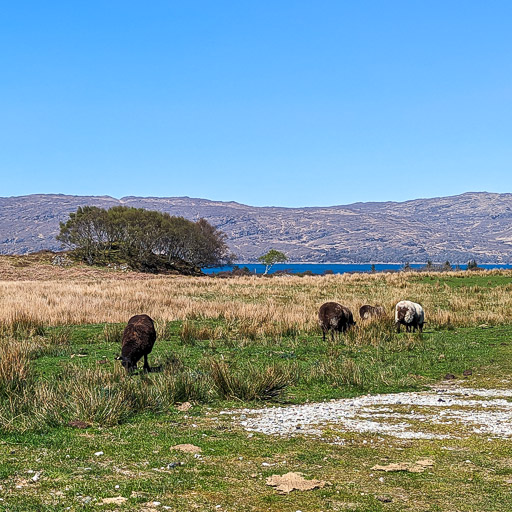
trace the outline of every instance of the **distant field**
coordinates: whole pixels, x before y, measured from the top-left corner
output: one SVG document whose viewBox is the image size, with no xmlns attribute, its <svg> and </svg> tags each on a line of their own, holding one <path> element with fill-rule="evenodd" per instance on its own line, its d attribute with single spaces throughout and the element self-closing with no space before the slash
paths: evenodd
<svg viewBox="0 0 512 512">
<path fill-rule="evenodd" d="M 146 276 L 78 267 L 59 269 L 42 260 L 19 264 L 16 258 L 0 262 L 0 299 L 0 499 L 0 510 L 177 510 L 288 511 L 307 510 L 406 511 L 472 511 L 511 510 L 512 449 L 509 441 L 483 436 L 461 437 L 454 426 L 452 439 L 402 440 L 389 436 L 344 432 L 342 446 L 307 437 L 279 438 L 247 433 L 219 413 L 222 409 L 306 403 L 360 395 L 424 389 L 450 373 L 463 385 L 475 387 L 509 387 L 512 367 L 512 271 L 463 272 L 440 274 L 393 274 L 223 279 Z M 115 357 L 119 353 L 121 332 L 129 316 L 144 312 L 156 319 L 158 338 L 149 363 L 160 371 L 126 377 Z M 336 300 L 356 310 L 364 303 L 384 305 L 390 318 L 374 322 L 361 322 L 344 337 L 323 343 L 316 322 L 316 310 L 326 300 Z M 424 304 L 428 324 L 423 335 L 394 332 L 391 317 L 392 305 L 404 297 Z M 294 471 L 332 483 L 324 488 L 281 495 L 264 483 L 267 476 Z M 376 464 L 416 460 L 427 456 L 436 462 L 428 472 L 376 474 L 370 468 Z M 179 443 L 191 443 L 202 448 L 200 456 L 169 450 Z M 175 405 L 189 401 L 193 408 L 180 412 Z M 119 503 L 101 503 L 104 498 L 120 498 Z"/>
<path fill-rule="evenodd" d="M 20 257 L 0 257 L 0 291 L 2 298 L 0 321 L 11 322 L 16 315 L 22 315 L 45 325 L 83 324 L 105 322 L 125 322 L 131 315 L 144 312 L 160 321 L 168 321 L 205 318 L 237 321 L 261 335 L 269 335 L 290 331 L 311 332 L 316 330 L 316 313 L 320 305 L 327 300 L 336 300 L 351 308 L 355 313 L 365 303 L 384 305 L 391 316 L 394 304 L 404 298 L 423 304 L 430 327 L 465 326 L 506 323 L 512 316 L 512 270 L 494 270 L 469 273 L 465 271 L 444 274 L 434 273 L 348 274 L 323 276 L 246 277 L 231 279 L 218 279 L 207 277 L 156 276 L 95 268 L 79 265 L 63 268 L 52 266 L 44 256 L 39 259 Z"/>
</svg>

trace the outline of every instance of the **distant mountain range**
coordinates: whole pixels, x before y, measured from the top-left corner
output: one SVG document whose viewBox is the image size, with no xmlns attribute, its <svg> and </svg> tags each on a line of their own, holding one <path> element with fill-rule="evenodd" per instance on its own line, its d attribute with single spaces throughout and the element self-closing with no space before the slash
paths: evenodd
<svg viewBox="0 0 512 512">
<path fill-rule="evenodd" d="M 91 205 L 107 208 L 118 205 L 123 205 L 162 211 L 193 220 L 203 217 L 227 234 L 229 245 L 241 262 L 252 262 L 271 248 L 283 251 L 291 261 L 304 262 L 377 263 L 423 263 L 429 260 L 436 262 L 466 263 L 471 258 L 480 263 L 512 263 L 512 194 L 477 192 L 448 197 L 412 200 L 404 202 L 356 203 L 343 206 L 296 208 L 270 207 L 254 207 L 232 202 L 223 202 L 185 197 L 156 198 L 128 197 L 117 199 L 107 196 L 36 195 L 0 198 L 0 254 L 23 254 L 44 249 L 59 250 L 62 246 L 54 239 L 59 231 L 59 221 L 67 221 L 69 213 L 84 205 Z"/>
</svg>

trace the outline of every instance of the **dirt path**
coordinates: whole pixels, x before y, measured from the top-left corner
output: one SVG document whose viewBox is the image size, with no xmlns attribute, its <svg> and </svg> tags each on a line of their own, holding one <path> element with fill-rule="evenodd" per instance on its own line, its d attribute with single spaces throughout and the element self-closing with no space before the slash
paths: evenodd
<svg viewBox="0 0 512 512">
<path fill-rule="evenodd" d="M 334 400 L 322 403 L 314 403 L 295 406 L 258 409 L 248 409 L 221 412 L 232 416 L 233 421 L 247 430 L 272 435 L 292 436 L 297 434 L 317 437 L 336 442 L 336 432 L 351 432 L 383 434 L 405 439 L 435 439 L 467 437 L 471 435 L 479 435 L 495 438 L 512 438 L 512 389 L 476 389 L 457 386 L 438 386 L 428 391 L 418 392 L 362 396 L 357 398 Z"/>
</svg>

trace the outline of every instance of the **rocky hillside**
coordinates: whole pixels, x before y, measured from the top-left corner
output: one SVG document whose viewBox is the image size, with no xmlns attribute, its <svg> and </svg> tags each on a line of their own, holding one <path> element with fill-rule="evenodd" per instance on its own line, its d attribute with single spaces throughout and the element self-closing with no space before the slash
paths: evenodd
<svg viewBox="0 0 512 512">
<path fill-rule="evenodd" d="M 23 254 L 44 249 L 58 250 L 61 246 L 55 239 L 59 229 L 59 221 L 66 221 L 69 213 L 84 205 L 94 205 L 106 208 L 117 205 L 125 205 L 163 211 L 193 220 L 203 217 L 226 233 L 231 247 L 242 262 L 254 261 L 269 249 L 274 248 L 285 252 L 292 261 L 325 262 L 416 262 L 423 263 L 430 259 L 435 262 L 465 263 L 474 258 L 479 263 L 512 263 L 512 194 L 496 194 L 481 192 L 441 198 L 411 200 L 406 202 L 359 203 L 343 206 L 300 208 L 253 207 L 233 202 L 221 202 L 183 197 L 156 198 L 126 197 L 119 199 L 106 196 L 96 197 L 57 195 L 36 195 L 0 198 L 0 254 Z"/>
</svg>

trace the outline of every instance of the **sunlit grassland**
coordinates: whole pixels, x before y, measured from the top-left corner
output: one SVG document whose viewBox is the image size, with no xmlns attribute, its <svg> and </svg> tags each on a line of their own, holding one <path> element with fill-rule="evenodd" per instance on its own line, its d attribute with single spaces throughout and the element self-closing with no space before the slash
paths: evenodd
<svg viewBox="0 0 512 512">
<path fill-rule="evenodd" d="M 370 511 L 472 511 L 511 510 L 512 450 L 508 441 L 469 436 L 440 441 L 402 441 L 386 436 L 344 433 L 342 446 L 300 436 L 288 439 L 246 434 L 218 412 L 227 408 L 285 405 L 382 392 L 421 389 L 453 372 L 463 385 L 507 387 L 512 366 L 512 273 L 490 271 L 474 273 L 361 275 L 228 279 L 163 277 L 140 280 L 92 279 L 0 282 L 0 499 L 0 510 L 155 510 L 167 506 L 174 510 L 219 510 L 252 511 L 343 510 Z M 121 332 L 130 315 L 148 312 L 156 321 L 158 337 L 149 362 L 160 371 L 127 377 L 115 357 L 119 354 Z M 339 301 L 353 309 L 359 325 L 345 336 L 323 342 L 315 320 L 318 307 L 327 300 Z M 391 316 L 393 305 L 402 298 L 423 303 L 428 324 L 423 335 L 394 332 Z M 294 471 L 333 483 L 322 489 L 281 496 L 265 484 L 266 476 Z M 421 474 L 376 474 L 370 467 L 387 462 L 411 461 L 430 456 L 435 462 L 431 470 Z M 382 321 L 360 322 L 356 311 L 364 303 L 383 304 L 390 316 Z M 202 448 L 201 458 L 169 450 L 173 444 L 192 443 Z M 127 497 L 123 505 L 98 505 L 103 497 Z M 179 412 L 175 405 L 187 400 L 193 404 L 189 411 Z M 69 424 L 78 420 L 86 426 L 82 430 Z M 42 471 L 37 483 L 29 471 Z M 461 374 L 469 368 L 474 373 L 466 379 Z"/>
<path fill-rule="evenodd" d="M 319 306 L 325 301 L 334 300 L 346 305 L 356 313 L 362 304 L 382 304 L 391 315 L 395 303 L 404 298 L 423 304 L 430 327 L 477 325 L 483 323 L 495 324 L 506 323 L 512 316 L 512 287 L 510 271 L 483 271 L 477 273 L 459 272 L 427 274 L 402 273 L 380 274 L 352 274 L 302 277 L 292 276 L 270 278 L 244 277 L 229 279 L 170 277 L 118 280 L 107 274 L 102 278 L 93 279 L 21 281 L 0 281 L 0 322 L 11 324 L 19 315 L 45 325 L 58 325 L 125 322 L 132 314 L 145 312 L 158 321 L 206 319 L 220 319 L 237 322 L 258 335 L 275 335 L 281 332 L 313 332 L 316 328 L 316 316 Z"/>
</svg>

